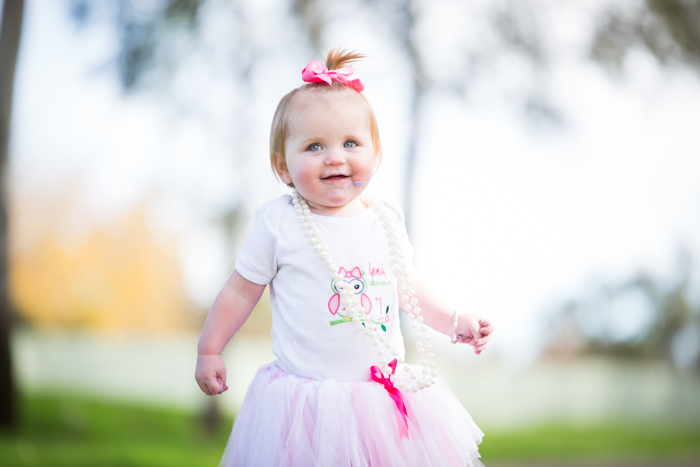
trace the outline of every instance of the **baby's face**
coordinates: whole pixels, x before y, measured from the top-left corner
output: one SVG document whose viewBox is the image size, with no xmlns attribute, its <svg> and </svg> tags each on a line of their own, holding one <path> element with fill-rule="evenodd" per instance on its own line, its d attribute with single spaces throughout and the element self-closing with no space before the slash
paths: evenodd
<svg viewBox="0 0 700 467">
<path fill-rule="evenodd" d="M 278 170 L 281 180 L 287 184 L 292 183 L 303 198 L 307 201 L 312 212 L 323 215 L 349 216 L 362 211 L 364 207 L 359 198 L 372 177 L 375 157 L 366 104 L 353 90 L 335 92 L 320 92 L 308 91 L 302 95 L 295 96 L 294 108 L 288 123 L 288 135 L 285 144 L 286 167 Z"/>
</svg>

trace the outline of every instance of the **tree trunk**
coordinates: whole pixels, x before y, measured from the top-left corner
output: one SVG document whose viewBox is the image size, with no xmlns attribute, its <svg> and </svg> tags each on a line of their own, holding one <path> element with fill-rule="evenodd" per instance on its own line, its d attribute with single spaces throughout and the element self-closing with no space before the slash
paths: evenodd
<svg viewBox="0 0 700 467">
<path fill-rule="evenodd" d="M 415 43 L 417 8 L 415 0 L 406 0 L 401 5 L 401 23 L 398 29 L 401 42 L 409 59 L 413 79 L 412 88 L 411 104 L 409 120 L 408 145 L 405 166 L 405 178 L 403 186 L 403 207 L 406 228 L 409 235 L 414 234 L 414 205 L 415 199 L 413 195 L 416 188 L 416 171 L 418 163 L 418 148 L 421 138 L 421 118 L 426 90 L 426 77 L 421 57 Z"/>
<path fill-rule="evenodd" d="M 0 28 L 0 428 L 14 428 L 17 423 L 17 417 L 15 401 L 15 387 L 13 375 L 10 344 L 11 310 L 8 287 L 8 215 L 7 170 L 10 130 L 10 124 L 14 77 L 21 32 L 24 4 L 24 0 L 5 0 L 3 4 L 2 21 Z"/>
</svg>

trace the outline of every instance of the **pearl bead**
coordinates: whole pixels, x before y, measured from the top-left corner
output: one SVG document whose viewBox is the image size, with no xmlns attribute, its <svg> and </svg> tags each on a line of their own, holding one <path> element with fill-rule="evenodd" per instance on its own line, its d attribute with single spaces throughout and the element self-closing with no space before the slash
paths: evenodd
<svg viewBox="0 0 700 467">
<path fill-rule="evenodd" d="M 411 368 L 410 369 L 410 365 L 405 365 L 404 364 L 403 369 L 405 372 L 409 372 Z"/>
<path fill-rule="evenodd" d="M 412 298 L 410 301 L 410 304 L 415 306 L 416 305 L 418 304 L 418 300 L 416 298 Z"/>
<path fill-rule="evenodd" d="M 384 349 L 382 348 L 378 348 L 377 350 L 377 354 L 379 355 L 383 355 L 384 353 Z"/>
<path fill-rule="evenodd" d="M 425 354 L 425 350 L 422 348 L 418 348 L 417 350 L 417 354 L 420 355 L 421 355 Z"/>
<path fill-rule="evenodd" d="M 410 378 L 412 379 L 416 379 L 417 377 L 418 376 L 414 373 L 410 373 Z"/>
<path fill-rule="evenodd" d="M 372 342 L 373 345 L 375 346 L 379 346 L 380 343 L 378 339 L 374 339 Z"/>
<path fill-rule="evenodd" d="M 428 375 L 430 372 L 431 371 L 427 368 L 425 368 L 422 370 L 422 374 L 424 375 Z"/>
<path fill-rule="evenodd" d="M 410 312 L 407 316 L 409 320 L 413 320 L 415 319 L 415 315 L 411 313 Z"/>
<path fill-rule="evenodd" d="M 392 356 L 397 357 L 399 355 L 399 351 L 397 350 L 392 350 L 391 352 Z"/>
<path fill-rule="evenodd" d="M 408 304 L 405 304 L 403 307 L 404 311 L 408 313 L 409 312 L 411 312 L 413 308 L 412 305 Z"/>
</svg>

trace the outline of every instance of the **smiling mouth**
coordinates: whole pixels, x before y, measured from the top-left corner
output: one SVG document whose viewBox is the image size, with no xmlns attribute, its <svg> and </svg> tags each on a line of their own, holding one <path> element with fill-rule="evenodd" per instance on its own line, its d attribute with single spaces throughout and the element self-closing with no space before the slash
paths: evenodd
<svg viewBox="0 0 700 467">
<path fill-rule="evenodd" d="M 322 178 L 324 179 L 322 180 L 336 181 L 343 180 L 349 178 L 349 176 L 347 175 L 343 175 L 337 174 L 339 175 L 334 175 Z"/>
</svg>

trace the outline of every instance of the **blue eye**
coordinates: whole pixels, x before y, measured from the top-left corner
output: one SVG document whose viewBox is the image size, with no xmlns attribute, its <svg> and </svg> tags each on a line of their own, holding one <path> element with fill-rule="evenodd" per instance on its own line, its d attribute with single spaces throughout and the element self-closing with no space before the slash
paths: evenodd
<svg viewBox="0 0 700 467">
<path fill-rule="evenodd" d="M 318 151 L 322 149 L 321 145 L 317 143 L 312 143 L 308 148 L 309 151 Z"/>
<path fill-rule="evenodd" d="M 353 141 L 348 141 L 344 143 L 344 148 L 353 148 L 357 146 L 357 143 Z"/>
</svg>

